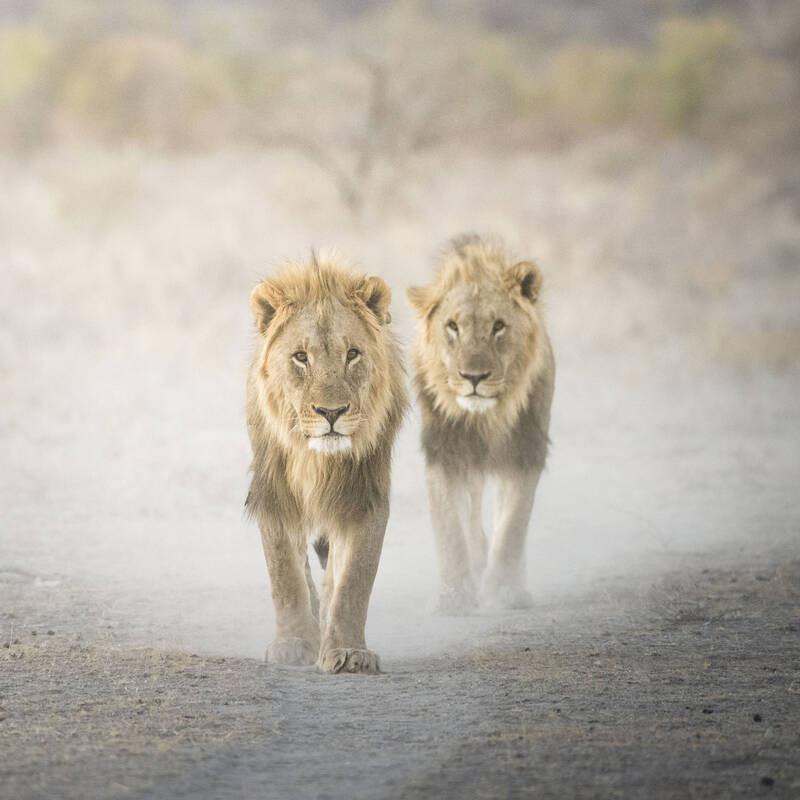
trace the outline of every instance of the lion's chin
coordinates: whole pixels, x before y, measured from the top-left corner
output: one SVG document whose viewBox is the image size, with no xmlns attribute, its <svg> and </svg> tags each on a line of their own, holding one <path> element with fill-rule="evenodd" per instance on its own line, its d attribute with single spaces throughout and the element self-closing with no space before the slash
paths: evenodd
<svg viewBox="0 0 800 800">
<path fill-rule="evenodd" d="M 479 414 L 484 413 L 494 408 L 497 402 L 495 397 L 486 397 L 475 395 L 468 396 L 457 396 L 456 401 L 461 408 L 472 414 Z"/>
<path fill-rule="evenodd" d="M 350 436 L 339 434 L 327 434 L 322 436 L 313 437 L 308 440 L 308 449 L 316 451 L 326 455 L 344 452 L 351 448 L 351 440 Z"/>
</svg>

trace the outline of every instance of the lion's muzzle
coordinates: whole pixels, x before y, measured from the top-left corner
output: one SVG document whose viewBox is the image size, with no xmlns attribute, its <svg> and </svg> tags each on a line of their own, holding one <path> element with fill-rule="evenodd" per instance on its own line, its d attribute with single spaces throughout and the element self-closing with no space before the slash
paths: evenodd
<svg viewBox="0 0 800 800">
<path fill-rule="evenodd" d="M 308 440 L 308 448 L 324 454 L 340 453 L 349 450 L 352 445 L 350 435 L 354 426 L 347 413 L 351 408 L 350 404 L 334 407 L 312 405 L 311 408 L 316 416 L 317 422 L 311 426 L 311 430 L 307 432 Z M 324 428 L 327 423 L 327 430 Z"/>
<path fill-rule="evenodd" d="M 332 433 L 335 429 L 335 423 L 350 407 L 348 403 L 347 405 L 336 408 L 329 408 L 316 406 L 312 406 L 313 411 L 328 421 Z"/>
</svg>

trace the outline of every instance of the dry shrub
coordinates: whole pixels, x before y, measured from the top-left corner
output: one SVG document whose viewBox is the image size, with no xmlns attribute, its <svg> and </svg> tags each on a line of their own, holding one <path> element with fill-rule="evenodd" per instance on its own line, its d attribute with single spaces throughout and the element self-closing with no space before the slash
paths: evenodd
<svg viewBox="0 0 800 800">
<path fill-rule="evenodd" d="M 745 36 L 733 20 L 721 17 L 675 17 L 662 22 L 652 49 L 638 49 L 586 42 L 568 45 L 553 54 L 548 74 L 530 94 L 535 98 L 533 113 L 555 112 L 574 138 L 601 127 L 634 126 L 655 135 L 691 135 L 753 152 L 769 148 L 790 149 L 797 146 L 797 120 L 788 110 L 800 100 L 797 80 L 791 64 L 784 59 L 762 56 L 746 43 Z"/>
<path fill-rule="evenodd" d="M 102 139 L 113 141 L 132 141 L 160 149 L 175 150 L 205 145 L 221 138 L 226 126 L 226 106 L 230 106 L 230 90 L 223 73 L 212 64 L 176 41 L 149 35 L 110 37 L 88 48 L 74 66 L 65 85 L 61 105 L 62 112 L 76 119 Z"/>
<path fill-rule="evenodd" d="M 665 21 L 660 28 L 658 44 L 652 63 L 647 65 L 649 84 L 657 110 L 664 124 L 678 131 L 696 130 L 702 115 L 709 109 L 711 100 L 737 70 L 740 64 L 747 56 L 743 48 L 740 35 L 733 22 L 720 18 L 696 19 L 681 17 Z"/>
<path fill-rule="evenodd" d="M 567 46 L 555 55 L 549 82 L 542 95 L 545 102 L 554 104 L 576 124 L 613 123 L 629 119 L 636 108 L 642 80 L 642 60 L 631 50 L 583 43 Z"/>
<path fill-rule="evenodd" d="M 246 144 L 294 149 L 314 161 L 334 182 L 345 206 L 355 209 L 395 191 L 413 156 L 426 149 L 464 146 L 503 149 L 559 148 L 612 129 L 657 139 L 684 136 L 779 159 L 800 149 L 796 109 L 800 101 L 797 46 L 800 36 L 800 13 L 785 1 L 782 12 L 761 16 L 666 17 L 647 45 L 601 43 L 602 28 L 573 27 L 584 39 L 547 39 L 532 25 L 500 31 L 489 29 L 474 15 L 437 14 L 415 0 L 369 5 L 359 12 L 327 12 L 308 4 L 270 10 L 254 4 L 210 4 L 186 16 L 165 0 L 129 5 L 117 1 L 99 4 L 68 2 L 48 5 L 26 25 L 0 27 L 0 150 L 84 138 L 174 152 Z"/>
<path fill-rule="evenodd" d="M 0 115 L 0 145 L 15 149 L 39 143 L 47 126 L 46 121 L 49 103 L 49 72 L 53 59 L 54 47 L 49 37 L 38 28 L 24 27 L 8 27 L 0 30 Z"/>
</svg>

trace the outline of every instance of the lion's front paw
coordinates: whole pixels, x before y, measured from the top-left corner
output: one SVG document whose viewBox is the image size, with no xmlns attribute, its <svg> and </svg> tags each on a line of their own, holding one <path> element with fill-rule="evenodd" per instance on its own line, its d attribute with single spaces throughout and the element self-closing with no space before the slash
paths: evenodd
<svg viewBox="0 0 800 800">
<path fill-rule="evenodd" d="M 278 637 L 267 647 L 265 658 L 267 662 L 278 664 L 296 666 L 303 666 L 312 665 L 316 662 L 318 649 L 315 645 L 305 639 L 294 637 Z"/>
<path fill-rule="evenodd" d="M 513 610 L 528 609 L 533 607 L 534 603 L 532 596 L 524 587 L 520 586 L 507 585 L 498 587 L 494 589 L 485 591 L 481 596 L 482 603 L 486 608 L 498 610 Z"/>
<path fill-rule="evenodd" d="M 474 592 L 466 591 L 442 590 L 431 605 L 431 613 L 442 616 L 469 616 L 473 614 L 477 611 L 478 605 L 476 597 Z"/>
<path fill-rule="evenodd" d="M 380 662 L 378 654 L 366 649 L 344 648 L 330 648 L 320 655 L 317 666 L 321 671 L 335 673 L 343 672 L 373 674 L 380 672 Z"/>
</svg>

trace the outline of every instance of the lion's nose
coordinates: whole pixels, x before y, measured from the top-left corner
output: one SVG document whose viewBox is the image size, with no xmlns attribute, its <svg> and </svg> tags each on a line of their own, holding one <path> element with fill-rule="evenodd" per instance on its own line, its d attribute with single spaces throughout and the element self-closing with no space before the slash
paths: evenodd
<svg viewBox="0 0 800 800">
<path fill-rule="evenodd" d="M 312 406 L 313 410 L 319 415 L 325 418 L 329 423 L 332 431 L 337 419 L 349 409 L 349 405 L 350 404 L 333 409 L 331 409 L 322 407 Z"/>
<path fill-rule="evenodd" d="M 476 389 L 479 383 L 489 377 L 491 373 L 487 372 L 480 374 L 470 374 L 459 372 L 460 376 L 465 379 L 470 381 L 472 384 L 474 389 Z"/>
</svg>

